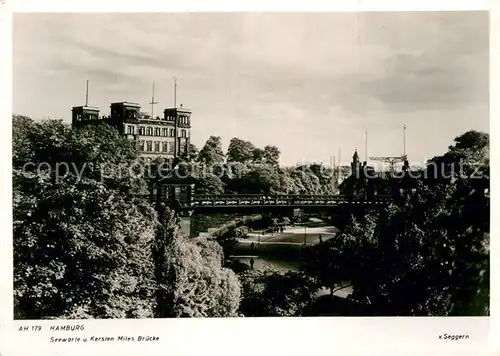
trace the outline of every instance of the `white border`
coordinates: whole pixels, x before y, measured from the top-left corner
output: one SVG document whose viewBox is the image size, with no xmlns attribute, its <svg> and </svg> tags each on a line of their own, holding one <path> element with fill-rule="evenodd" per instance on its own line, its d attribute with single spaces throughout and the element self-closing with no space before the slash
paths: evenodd
<svg viewBox="0 0 500 356">
<path fill-rule="evenodd" d="M 11 174 L 0 175 L 0 187 L 3 199 L 1 219 L 3 232 L 0 238 L 0 303 L 1 321 L 0 353 L 7 356 L 22 354 L 50 355 L 83 354 L 94 352 L 125 354 L 138 354 L 145 351 L 149 354 L 190 355 L 206 354 L 301 355 L 379 353 L 383 355 L 420 354 L 489 354 L 486 343 L 489 320 L 493 334 L 500 335 L 500 324 L 497 318 L 381 318 L 376 319 L 354 318 L 252 319 L 156 320 L 107 320 L 76 322 L 12 322 L 12 223 L 11 200 Z M 89 12 L 118 11 L 122 12 L 205 11 L 386 11 L 483 10 L 494 6 L 498 9 L 497 2 L 465 0 L 414 0 L 326 1 L 320 0 L 271 2 L 267 0 L 239 1 L 218 1 L 196 0 L 172 1 L 89 1 L 73 2 L 68 0 L 50 1 L 31 0 L 0 3 L 0 42 L 1 46 L 0 67 L 0 97 L 2 148 L 1 164 L 4 172 L 10 172 L 12 92 L 11 12 Z M 15 330 L 21 325 L 41 325 L 47 329 L 50 325 L 85 324 L 85 335 L 128 335 L 151 334 L 160 336 L 161 342 L 157 344 L 124 343 L 102 344 L 71 344 L 54 346 L 46 342 L 51 332 L 21 334 Z M 499 29 L 499 12 L 492 12 L 491 42 L 491 133 L 498 132 L 499 109 L 497 104 L 500 93 L 498 86 L 499 41 L 493 29 Z M 492 258 L 491 288 L 492 314 L 498 316 L 500 295 L 499 286 L 499 261 Z M 471 341 L 441 343 L 436 336 L 445 332 L 471 335 Z M 492 218 L 491 239 L 492 256 L 498 254 L 497 230 L 496 220 Z M 492 187 L 492 210 L 497 208 L 498 192 Z M 488 345 L 500 351 L 500 343 L 493 338 Z M 497 164 L 492 160 L 492 176 L 496 178 L 498 171 Z M 496 140 L 492 140 L 492 157 L 498 152 Z"/>
<path fill-rule="evenodd" d="M 170 0 L 163 1 L 157 0 L 143 1 L 139 0 L 109 1 L 90 0 L 86 1 L 48 0 L 42 2 L 35 0 L 11 1 L 12 11 L 29 12 L 74 12 L 78 11 L 91 12 L 201 12 L 225 12 L 248 11 L 265 12 L 276 11 L 283 12 L 298 11 L 425 11 L 485 10 L 489 8 L 488 1 L 484 0 L 394 0 L 309 0 L 305 1 L 293 0 L 270 1 L 266 0 L 239 1 L 217 0 L 208 1 L 204 0 L 184 0 L 180 1 Z"/>
</svg>

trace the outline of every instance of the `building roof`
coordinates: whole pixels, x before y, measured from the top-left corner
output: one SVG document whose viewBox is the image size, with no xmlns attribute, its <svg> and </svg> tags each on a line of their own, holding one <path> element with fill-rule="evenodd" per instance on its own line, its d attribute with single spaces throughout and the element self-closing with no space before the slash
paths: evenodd
<svg viewBox="0 0 500 356">
<path fill-rule="evenodd" d="M 84 106 L 76 106 L 72 108 L 75 109 L 82 109 L 90 111 L 99 111 L 99 108 L 98 107 L 94 107 L 88 106 L 82 105 Z"/>
<path fill-rule="evenodd" d="M 164 109 L 164 113 L 166 111 L 175 111 L 188 113 L 192 113 L 192 110 L 182 107 L 179 107 L 175 108 L 168 108 Z"/>
<path fill-rule="evenodd" d="M 118 105 L 131 106 L 136 107 L 140 107 L 140 104 L 126 101 L 122 101 L 124 102 L 119 102 L 111 103 L 111 106 Z"/>
</svg>

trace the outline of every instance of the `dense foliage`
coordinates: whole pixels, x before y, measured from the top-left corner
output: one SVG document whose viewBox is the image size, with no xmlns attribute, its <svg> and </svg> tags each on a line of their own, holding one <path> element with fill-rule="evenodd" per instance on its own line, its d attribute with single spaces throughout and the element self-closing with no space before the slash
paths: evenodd
<svg viewBox="0 0 500 356">
<path fill-rule="evenodd" d="M 229 269 L 222 267 L 223 261 L 223 254 L 222 247 L 214 241 L 209 241 L 205 238 L 197 238 L 191 239 L 183 236 L 179 233 L 177 224 L 173 223 L 174 219 L 173 212 L 162 206 L 160 214 L 161 225 L 158 231 L 154 250 L 158 261 L 156 273 L 159 281 L 158 300 L 158 315 L 162 317 L 224 317 L 237 316 L 240 298 L 240 284 L 234 272 Z"/>
<path fill-rule="evenodd" d="M 139 198 L 146 188 L 142 178 L 119 173 L 120 166 L 134 160 L 137 156 L 131 145 L 114 130 L 104 126 L 90 129 L 73 130 L 59 121 L 36 122 L 24 117 L 15 117 L 13 123 L 13 217 L 15 316 L 19 318 L 37 318 L 51 316 L 117 318 L 130 317 L 148 317 L 153 315 L 153 292 L 155 287 L 150 246 L 154 236 L 154 212 Z M 62 163 L 68 164 L 69 170 L 63 167 Z"/>
<path fill-rule="evenodd" d="M 301 273 L 293 272 L 283 273 L 267 270 L 265 271 L 249 271 L 241 274 L 243 297 L 240 307 L 241 314 L 249 317 L 276 316 L 286 317 L 301 316 L 307 313 L 309 307 L 314 299 L 314 294 L 317 288 L 315 286 L 312 279 Z"/>
<path fill-rule="evenodd" d="M 307 273 L 322 285 L 332 290 L 342 282 L 350 280 L 354 292 L 352 297 L 369 305 L 372 315 L 485 315 L 489 313 L 489 198 L 485 191 L 488 187 L 487 135 L 473 134 L 474 140 L 461 140 L 472 135 L 468 133 L 456 139 L 457 144 L 445 155 L 435 158 L 430 162 L 443 162 L 446 168 L 440 176 L 431 176 L 417 182 L 415 193 L 405 192 L 401 201 L 390 206 L 387 210 L 376 215 L 366 215 L 360 219 L 352 219 L 350 224 L 335 238 L 308 250 L 309 258 L 305 266 Z M 462 173 L 447 177 L 450 165 L 463 165 Z"/>
<path fill-rule="evenodd" d="M 157 212 L 145 200 L 148 190 L 145 172 L 128 170 L 140 164 L 135 148 L 113 128 L 103 125 L 74 129 L 60 121 L 34 121 L 25 117 L 15 116 L 13 120 L 13 177 L 14 309 L 16 318 L 125 318 L 203 316 L 235 316 L 238 309 L 240 294 L 239 282 L 233 272 L 222 267 L 222 249 L 218 244 L 201 239 L 188 239 L 179 234 L 179 223 L 172 213 L 163 209 L 159 221 Z"/>
<path fill-rule="evenodd" d="M 221 138 L 212 136 L 207 141 L 195 161 L 201 166 L 193 170 L 198 180 L 196 187 L 197 192 L 203 194 L 221 194 L 226 193 L 249 194 L 334 194 L 336 189 L 332 167 L 326 167 L 320 164 L 304 165 L 293 167 L 279 167 L 280 150 L 275 146 L 267 145 L 262 149 L 254 146 L 251 142 L 235 138 L 231 139 L 226 155 L 223 154 Z"/>
<path fill-rule="evenodd" d="M 14 306 L 16 318 L 40 318 L 44 317 L 87 318 L 244 316 L 308 316 L 320 290 L 328 289 L 331 295 L 322 300 L 332 304 L 334 291 L 350 286 L 353 291 L 351 297 L 366 315 L 489 315 L 489 136 L 472 130 L 458 137 L 446 153 L 429 161 L 422 177 L 410 181 L 403 178 L 400 182 L 403 192 L 386 210 L 367 211 L 352 217 L 336 237 L 302 249 L 302 271 L 285 273 L 241 269 L 239 276 L 222 265 L 238 241 L 249 234 L 245 227 L 236 228 L 217 244 L 204 238 L 186 238 L 180 234 L 178 220 L 173 212 L 160 204 L 153 208 L 145 199 L 148 191 L 147 174 L 129 171 L 139 159 L 135 148 L 112 128 L 105 125 L 74 129 L 59 121 L 36 121 L 17 115 L 13 120 L 13 184 Z M 336 189 L 331 169 L 318 165 L 279 167 L 279 150 L 273 146 L 258 148 L 249 142 L 233 138 L 225 155 L 219 137 L 212 136 L 198 153 L 193 145 L 188 155 L 180 158 L 199 167 L 212 167 L 208 174 L 197 176 L 196 193 L 203 194 L 243 193 L 283 194 L 333 194 Z M 291 222 L 287 218 L 269 218 L 269 224 L 274 230 Z"/>
</svg>

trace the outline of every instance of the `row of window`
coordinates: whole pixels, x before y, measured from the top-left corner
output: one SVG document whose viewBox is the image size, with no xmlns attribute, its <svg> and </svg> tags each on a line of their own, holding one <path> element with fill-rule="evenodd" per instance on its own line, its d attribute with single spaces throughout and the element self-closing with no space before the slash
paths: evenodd
<svg viewBox="0 0 500 356">
<path fill-rule="evenodd" d="M 93 114 L 87 113 L 82 116 L 80 113 L 76 115 L 76 119 L 77 121 L 86 120 L 97 120 L 98 118 L 98 114 Z"/>
<path fill-rule="evenodd" d="M 141 135 L 156 136 L 171 137 L 175 137 L 175 128 L 155 128 L 151 127 L 139 126 L 138 131 L 137 129 L 137 134 Z M 131 125 L 127 125 L 127 134 L 135 135 L 135 127 Z M 180 137 L 187 138 L 187 131 L 184 129 L 180 129 Z"/>
<path fill-rule="evenodd" d="M 174 154 L 174 142 L 146 141 L 141 140 L 140 142 L 139 140 L 139 151 L 154 152 L 162 152 L 167 153 Z"/>
<path fill-rule="evenodd" d="M 146 141 L 142 140 L 138 142 L 138 148 L 140 151 L 149 152 L 159 152 L 171 154 L 174 154 L 174 142 Z M 180 150 L 182 153 L 185 149 L 185 145 L 181 145 Z"/>
<path fill-rule="evenodd" d="M 179 116 L 179 120 L 177 121 L 181 124 L 185 124 L 188 125 L 189 123 L 189 117 L 187 116 Z M 175 121 L 175 116 L 167 115 L 165 119 L 168 121 Z"/>
</svg>

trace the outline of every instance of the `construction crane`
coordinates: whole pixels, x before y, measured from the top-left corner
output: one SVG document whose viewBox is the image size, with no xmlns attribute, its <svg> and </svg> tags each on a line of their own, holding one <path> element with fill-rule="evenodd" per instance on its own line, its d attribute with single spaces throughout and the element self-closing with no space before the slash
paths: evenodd
<svg viewBox="0 0 500 356">
<path fill-rule="evenodd" d="M 406 125 L 404 125 L 403 130 L 403 148 L 404 152 L 402 156 L 388 157 L 387 156 L 383 157 L 371 157 L 369 158 L 370 160 L 382 162 L 391 164 L 390 165 L 390 171 L 394 173 L 394 168 L 395 164 L 404 162 L 405 166 L 407 165 L 406 144 Z"/>
</svg>

